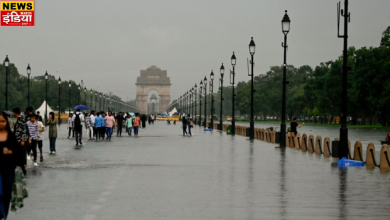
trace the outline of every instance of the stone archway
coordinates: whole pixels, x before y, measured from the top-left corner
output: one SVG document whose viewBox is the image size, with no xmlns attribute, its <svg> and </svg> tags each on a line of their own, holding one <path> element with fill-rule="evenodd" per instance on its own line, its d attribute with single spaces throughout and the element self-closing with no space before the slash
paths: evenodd
<svg viewBox="0 0 390 220">
<path fill-rule="evenodd" d="M 149 91 L 154 90 L 158 91 L 159 97 L 159 105 L 158 112 L 163 112 L 168 108 L 171 101 L 170 88 L 171 85 L 169 76 L 167 78 L 167 71 L 159 68 L 155 66 L 152 66 L 147 69 L 140 71 L 140 75 L 137 79 L 136 86 L 136 90 L 137 94 L 136 99 L 136 106 L 140 109 L 140 113 L 147 113 L 148 109 L 148 95 Z"/>
</svg>

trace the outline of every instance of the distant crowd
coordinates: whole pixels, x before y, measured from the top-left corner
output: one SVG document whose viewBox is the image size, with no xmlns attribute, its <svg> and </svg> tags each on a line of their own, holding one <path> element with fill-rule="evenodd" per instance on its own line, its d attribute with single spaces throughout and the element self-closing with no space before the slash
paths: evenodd
<svg viewBox="0 0 390 220">
<path fill-rule="evenodd" d="M 30 159 L 34 167 L 38 167 L 38 149 L 39 151 L 39 162 L 43 163 L 44 159 L 42 149 L 46 131 L 44 127 L 48 127 L 49 146 L 51 155 L 57 154 L 56 150 L 57 128 L 58 122 L 53 111 L 51 112 L 45 125 L 39 112 L 34 113 L 33 108 L 28 106 L 23 115 L 20 108 L 14 108 L 12 112 L 2 112 L 0 116 L 0 144 L 1 148 L 0 157 L 0 219 L 6 219 L 10 208 L 13 212 L 18 208 L 23 207 L 23 199 L 27 197 L 27 192 L 24 177 L 27 173 L 27 164 Z M 147 122 L 154 125 L 155 115 L 141 115 L 138 113 L 125 113 L 121 112 L 114 114 L 110 111 L 106 112 L 102 111 L 100 112 L 92 111 L 84 114 L 79 110 L 75 110 L 74 113 L 69 115 L 68 122 L 68 129 L 67 134 L 68 138 L 75 138 L 77 147 L 82 144 L 82 139 L 83 127 L 85 127 L 88 141 L 100 141 L 102 140 L 111 141 L 114 127 L 118 137 L 122 136 L 122 131 L 124 127 L 128 136 L 132 136 L 134 131 L 134 136 L 138 136 L 140 127 L 145 128 Z M 12 123 L 10 116 L 13 112 L 17 122 Z"/>
<path fill-rule="evenodd" d="M 133 130 L 136 137 L 138 135 L 140 126 L 145 129 L 147 120 L 149 124 L 154 124 L 155 116 L 153 115 L 141 115 L 138 113 L 133 114 L 131 113 L 125 113 L 121 112 L 114 114 L 109 110 L 107 114 L 103 111 L 97 112 L 93 110 L 90 114 L 88 113 L 82 114 L 80 110 L 75 110 L 74 113 L 69 115 L 68 122 L 68 138 L 76 138 L 76 146 L 82 145 L 82 138 L 83 124 L 87 132 L 88 140 L 91 141 L 99 141 L 104 140 L 111 141 L 113 131 L 116 127 L 117 133 L 117 137 L 123 136 L 122 135 L 123 126 L 124 127 L 128 136 L 132 136 Z"/>
</svg>

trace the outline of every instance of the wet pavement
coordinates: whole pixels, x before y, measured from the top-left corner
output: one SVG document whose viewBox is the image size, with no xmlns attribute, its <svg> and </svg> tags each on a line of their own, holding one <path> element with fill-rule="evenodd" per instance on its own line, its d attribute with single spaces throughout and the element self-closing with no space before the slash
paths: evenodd
<svg viewBox="0 0 390 220">
<path fill-rule="evenodd" d="M 364 167 L 351 167 L 345 170 L 334 167 L 334 160 L 288 148 L 284 150 L 278 149 L 272 144 L 256 140 L 252 142 L 241 136 L 232 137 L 216 131 L 206 132 L 198 127 L 193 128 L 193 137 L 182 137 L 180 124 L 167 126 L 163 121 L 140 130 L 140 137 L 113 137 L 112 141 L 92 142 L 84 141 L 83 147 L 75 149 L 75 140 L 66 138 L 66 125 L 62 125 L 58 131 L 62 134 L 57 141 L 57 156 L 50 156 L 48 140 L 44 139 L 44 153 L 45 161 L 38 167 L 28 169 L 27 180 L 29 196 L 25 201 L 25 207 L 9 215 L 10 220 L 40 219 L 38 220 L 69 219 L 91 220 L 106 219 L 122 220 L 133 219 L 280 219 L 321 219 L 390 219 L 390 174 L 379 169 L 369 170 Z"/>
</svg>

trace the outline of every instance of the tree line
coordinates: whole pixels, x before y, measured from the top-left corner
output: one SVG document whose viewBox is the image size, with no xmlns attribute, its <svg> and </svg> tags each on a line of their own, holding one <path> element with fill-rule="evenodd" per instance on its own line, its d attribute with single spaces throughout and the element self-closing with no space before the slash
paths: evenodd
<svg viewBox="0 0 390 220">
<path fill-rule="evenodd" d="M 61 110 L 61 112 L 67 112 L 71 108 L 79 104 L 79 98 L 81 105 L 86 105 L 97 110 L 104 110 L 100 108 L 100 96 L 101 92 L 95 90 L 87 89 L 84 93 L 84 87 L 79 89 L 78 90 L 79 84 L 72 80 L 66 81 L 62 80 L 59 85 L 59 80 L 52 75 L 49 75 L 48 80 L 48 93 L 47 104 L 54 110 Z M 28 107 L 28 77 L 19 73 L 18 69 L 13 63 L 9 63 L 9 77 L 8 94 L 9 110 L 11 110 L 15 107 L 20 107 L 22 110 Z M 46 97 L 46 80 L 44 75 L 39 76 L 30 77 L 30 105 L 35 109 L 39 108 L 42 104 Z M 5 105 L 5 95 L 6 68 L 4 64 L 0 64 L 0 83 L 2 91 L 0 91 L 0 105 L 3 109 Z M 123 102 L 120 97 L 111 94 L 109 99 L 114 99 Z M 95 92 L 97 92 L 98 96 L 95 96 Z M 61 90 L 61 96 L 58 95 Z M 103 101 L 103 94 L 101 99 Z M 91 100 L 91 94 L 92 96 L 92 103 Z M 111 104 L 111 110 L 113 105 Z"/>
<path fill-rule="evenodd" d="M 358 49 L 350 47 L 348 51 L 348 65 L 350 69 L 348 73 L 348 114 L 352 119 L 351 123 L 356 124 L 359 117 L 363 125 L 368 118 L 371 123 L 375 118 L 384 126 L 390 126 L 390 26 L 383 33 L 378 47 L 365 47 Z M 337 59 L 321 63 L 313 68 L 307 65 L 296 67 L 292 65 L 287 65 L 287 79 L 286 110 L 288 118 L 296 117 L 300 118 L 313 116 L 321 118 L 339 117 L 341 106 L 342 75 L 343 71 L 342 54 Z M 283 66 L 272 66 L 265 74 L 261 74 L 254 77 L 254 111 L 257 119 L 271 117 L 280 119 L 281 115 Z M 235 90 L 236 97 L 236 115 L 248 115 L 250 111 L 250 98 L 251 88 L 250 81 L 237 83 Z M 223 87 L 223 116 L 231 115 L 232 111 L 231 101 L 232 97 L 232 86 Z M 215 114 L 219 117 L 220 105 L 220 89 L 214 95 Z M 210 98 L 208 98 L 207 114 L 211 115 Z M 202 106 L 202 116 L 204 113 L 204 106 Z M 199 102 L 197 111 L 199 115 Z"/>
</svg>

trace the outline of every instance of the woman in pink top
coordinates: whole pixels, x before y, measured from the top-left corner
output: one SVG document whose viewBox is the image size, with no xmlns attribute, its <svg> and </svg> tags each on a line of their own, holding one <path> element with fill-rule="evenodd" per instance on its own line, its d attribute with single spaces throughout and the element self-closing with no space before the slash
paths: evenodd
<svg viewBox="0 0 390 220">
<path fill-rule="evenodd" d="M 107 139 L 107 140 L 111 140 L 111 138 L 114 126 L 115 126 L 115 119 L 112 115 L 112 113 L 110 110 L 108 113 L 108 117 L 107 115 L 104 120 L 106 129 Z"/>
</svg>

